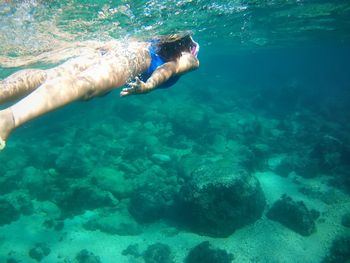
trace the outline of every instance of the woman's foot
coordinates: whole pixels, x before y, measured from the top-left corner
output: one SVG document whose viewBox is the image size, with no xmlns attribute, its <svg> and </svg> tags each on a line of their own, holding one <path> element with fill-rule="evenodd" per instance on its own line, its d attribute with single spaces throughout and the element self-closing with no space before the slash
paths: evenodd
<svg viewBox="0 0 350 263">
<path fill-rule="evenodd" d="M 11 109 L 0 110 L 0 150 L 2 150 L 6 145 L 6 140 L 10 134 L 13 129 L 14 129 L 15 125 Z"/>
</svg>

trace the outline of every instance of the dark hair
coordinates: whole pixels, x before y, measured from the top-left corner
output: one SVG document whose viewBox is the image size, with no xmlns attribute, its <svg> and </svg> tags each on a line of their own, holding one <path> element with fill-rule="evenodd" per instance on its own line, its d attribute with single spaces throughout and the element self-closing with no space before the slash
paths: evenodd
<svg viewBox="0 0 350 263">
<path fill-rule="evenodd" d="M 163 36 L 158 37 L 153 40 L 156 45 L 157 54 L 167 62 L 170 61 L 175 60 L 182 55 L 180 54 L 185 51 L 190 52 L 192 47 L 196 45 L 193 41 L 191 37 L 192 33 L 185 31 L 187 32 L 183 32 L 175 34 Z"/>
</svg>

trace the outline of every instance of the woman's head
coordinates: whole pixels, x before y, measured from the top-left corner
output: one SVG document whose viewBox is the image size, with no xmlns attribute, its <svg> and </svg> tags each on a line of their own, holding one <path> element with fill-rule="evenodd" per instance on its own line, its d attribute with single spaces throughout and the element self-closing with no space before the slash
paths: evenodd
<svg viewBox="0 0 350 263">
<path fill-rule="evenodd" d="M 199 44 L 192 39 L 191 32 L 185 31 L 187 32 L 182 32 L 170 35 L 163 36 L 157 37 L 154 41 L 157 47 L 157 54 L 165 60 L 168 61 L 174 60 L 181 56 L 181 52 L 187 52 L 192 53 L 196 57 L 199 50 Z"/>
</svg>

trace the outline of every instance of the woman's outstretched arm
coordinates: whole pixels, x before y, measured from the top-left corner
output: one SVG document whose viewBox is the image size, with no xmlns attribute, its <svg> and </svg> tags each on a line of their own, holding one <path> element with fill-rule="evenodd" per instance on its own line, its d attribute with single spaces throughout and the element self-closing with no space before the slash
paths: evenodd
<svg viewBox="0 0 350 263">
<path fill-rule="evenodd" d="M 155 89 L 164 83 L 172 77 L 172 76 L 181 75 L 193 70 L 197 69 L 199 66 L 199 60 L 195 56 L 187 52 L 182 54 L 180 58 L 176 61 L 168 62 L 160 66 L 154 71 L 149 79 L 145 83 L 138 78 L 137 77 L 135 82 L 129 84 L 130 88 L 125 88 L 121 91 L 120 96 L 126 96 L 136 94 L 142 94 L 147 93 Z"/>
</svg>

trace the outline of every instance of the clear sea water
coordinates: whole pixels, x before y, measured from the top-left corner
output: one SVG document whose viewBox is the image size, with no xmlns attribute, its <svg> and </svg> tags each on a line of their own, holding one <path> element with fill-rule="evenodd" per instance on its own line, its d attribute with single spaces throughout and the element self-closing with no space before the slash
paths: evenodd
<svg viewBox="0 0 350 263">
<path fill-rule="evenodd" d="M 145 95 L 120 98 L 118 89 L 104 97 L 72 104 L 33 121 L 17 129 L 10 137 L 6 149 L 0 153 L 0 199 L 10 203 L 19 215 L 0 227 L 0 262 L 37 262 L 28 252 L 39 243 L 44 243 L 51 251 L 40 262 L 89 262 L 77 259 L 76 255 L 84 248 L 99 257 L 101 262 L 163 262 L 143 260 L 147 246 L 159 242 L 166 244 L 171 248 L 174 262 L 182 262 L 191 248 L 203 241 L 209 240 L 213 247 L 223 249 L 234 255 L 234 262 L 321 262 L 331 252 L 332 242 L 340 236 L 349 234 L 349 229 L 341 222 L 350 210 L 350 70 L 350 1 L 314 1 L 206 0 L 100 1 L 84 0 L 46 1 L 32 0 L 12 1 L 0 1 L 0 59 L 24 57 L 52 50 L 66 42 L 136 38 L 144 40 L 160 34 L 167 34 L 182 30 L 193 30 L 195 40 L 201 45 L 199 57 L 201 65 L 199 69 L 182 77 L 174 87 Z M 246 169 L 259 180 L 267 200 L 266 212 L 282 194 L 286 194 L 296 201 L 303 201 L 309 209 L 317 209 L 321 216 L 315 221 L 317 231 L 310 236 L 304 237 L 263 215 L 258 221 L 234 232 L 228 237 L 211 237 L 178 227 L 176 223 L 161 219 L 151 223 L 137 224 L 128 211 L 130 200 L 141 189 L 151 186 L 176 191 L 199 165 L 208 162 L 236 163 L 241 158 L 246 159 Z M 129 229 L 131 224 L 138 230 L 113 234 L 84 227 L 89 220 L 113 215 L 112 226 L 125 222 Z M 131 244 L 139 244 L 140 256 L 126 256 L 120 253 Z M 0 80 L 21 69 L 0 67 Z M 344 246 L 348 253 L 335 263 L 350 260 L 350 237 Z M 292 161 L 290 170 L 276 169 L 282 160 Z M 102 192 L 112 196 L 112 204 L 97 200 Z M 92 190 L 86 194 L 74 194 L 79 187 Z M 11 218 L 11 213 L 2 206 L 0 213 Z M 37 64 L 33 67 L 47 68 L 53 65 Z M 63 229 L 56 230 L 55 226 L 63 221 Z M 171 160 L 163 162 L 159 156 Z"/>
</svg>

